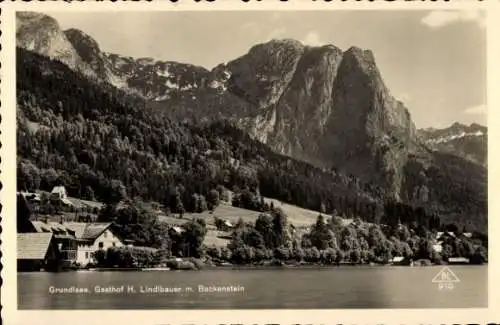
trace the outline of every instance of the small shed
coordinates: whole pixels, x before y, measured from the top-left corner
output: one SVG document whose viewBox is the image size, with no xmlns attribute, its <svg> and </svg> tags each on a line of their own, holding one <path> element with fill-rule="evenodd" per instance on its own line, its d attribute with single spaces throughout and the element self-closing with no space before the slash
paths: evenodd
<svg viewBox="0 0 500 325">
<path fill-rule="evenodd" d="M 171 228 L 170 226 L 169 233 L 171 235 L 180 235 L 185 232 L 185 229 L 183 227 L 179 226 L 172 226 Z"/>
<path fill-rule="evenodd" d="M 394 265 L 409 265 L 411 264 L 411 260 L 402 256 L 395 256 L 390 262 Z"/>
<path fill-rule="evenodd" d="M 223 228 L 224 227 L 226 231 L 228 231 L 234 228 L 234 225 L 230 222 L 226 220 L 225 220 L 223 224 Z"/>
<path fill-rule="evenodd" d="M 469 258 L 461 257 L 450 257 L 448 260 L 448 264 L 469 264 L 470 262 Z"/>
</svg>

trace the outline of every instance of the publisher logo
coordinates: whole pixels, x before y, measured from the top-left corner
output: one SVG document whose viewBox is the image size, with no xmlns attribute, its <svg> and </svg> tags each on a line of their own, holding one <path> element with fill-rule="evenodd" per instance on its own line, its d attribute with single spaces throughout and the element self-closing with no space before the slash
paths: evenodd
<svg viewBox="0 0 500 325">
<path fill-rule="evenodd" d="M 456 283 L 460 282 L 459 278 L 447 267 L 443 267 L 440 271 L 432 280 L 433 283 L 437 283 L 438 285 L 439 290 L 452 290 L 454 287 L 454 283 Z"/>
</svg>

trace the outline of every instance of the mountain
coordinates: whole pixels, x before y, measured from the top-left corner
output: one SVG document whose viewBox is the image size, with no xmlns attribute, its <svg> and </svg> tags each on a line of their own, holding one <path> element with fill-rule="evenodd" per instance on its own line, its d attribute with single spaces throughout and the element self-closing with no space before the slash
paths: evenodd
<svg viewBox="0 0 500 325">
<path fill-rule="evenodd" d="M 66 37 L 56 20 L 46 15 L 30 12 L 20 12 L 16 14 L 16 32 L 17 46 L 21 47 L 52 58 L 59 60 L 74 69 L 83 70 L 87 68 L 75 49 L 72 44 Z"/>
<path fill-rule="evenodd" d="M 199 125 L 180 123 L 158 115 L 156 111 L 146 107 L 141 99 L 111 86 L 106 87 L 77 73 L 62 63 L 23 49 L 17 48 L 17 126 L 18 188 L 26 190 L 40 189 L 50 191 L 54 185 L 64 184 L 71 196 L 111 203 L 127 197 L 160 202 L 176 214 L 181 208 L 191 212 L 199 210 L 195 202 L 206 199 L 215 188 L 224 187 L 242 195 L 242 204 L 260 210 L 260 194 L 299 206 L 325 210 L 331 212 L 335 209 L 346 216 L 361 215 L 368 220 L 374 221 L 383 209 L 384 195 L 382 191 L 361 183 L 353 177 L 327 171 L 276 153 L 260 142 L 251 138 L 243 131 L 224 121 Z"/>
<path fill-rule="evenodd" d="M 447 152 L 484 166 L 487 166 L 487 127 L 474 123 L 468 126 L 460 123 L 455 123 L 448 128 L 440 129 L 422 129 L 418 131 L 421 138 L 425 144 L 434 150 L 438 150 L 443 152 Z"/>
<path fill-rule="evenodd" d="M 100 49 L 98 43 L 88 35 L 77 29 L 64 30 L 64 34 L 69 41 L 74 47 L 76 51 L 85 64 L 87 64 L 95 74 L 97 78 L 120 88 L 126 87 L 126 81 L 119 76 L 119 71 L 115 70 L 115 67 L 109 63 L 104 53 Z"/>
<path fill-rule="evenodd" d="M 339 174 L 355 181 L 356 187 L 377 198 L 379 203 L 387 199 L 427 208 L 444 216 L 446 223 L 460 220 L 460 224 L 477 223 L 483 227 L 486 223 L 486 168 L 445 151 L 433 150 L 423 132 L 416 129 L 407 108 L 393 97 L 384 82 L 371 51 L 352 47 L 344 52 L 333 45 L 310 47 L 292 39 L 274 40 L 251 47 L 245 55 L 217 66 L 210 70 L 190 64 L 142 58 L 138 59 L 100 51 L 98 44 L 82 31 L 70 30 L 55 35 L 71 44 L 71 54 L 96 76 L 90 79 L 101 84 L 101 87 L 114 94 L 116 90 L 112 85 L 141 97 L 146 105 L 138 105 L 154 117 L 149 117 L 148 124 L 163 119 L 196 125 L 224 121 L 235 126 L 249 136 L 270 148 L 276 153 L 309 163 L 325 173 Z M 18 35 L 18 46 L 66 62 L 43 48 L 26 46 L 37 36 L 30 35 L 30 30 L 47 38 L 46 25 L 40 24 L 40 30 L 31 29 Z M 93 119 L 106 119 L 107 107 L 91 102 L 87 108 Z M 55 114 L 68 114 L 68 109 L 62 105 Z M 149 144 L 156 153 L 159 144 L 154 142 Z M 79 96 L 91 96 L 96 91 L 92 88 L 90 95 L 82 91 Z M 225 141 L 241 141 L 241 136 L 237 138 L 228 137 Z M 77 105 L 74 99 L 68 99 L 70 107 Z M 132 131 L 126 138 L 136 141 Z M 75 71 L 83 70 L 68 64 Z"/>
<path fill-rule="evenodd" d="M 90 78 L 110 83 L 118 87 L 125 87 L 125 82 L 115 75 L 112 66 L 108 64 L 96 41 L 89 36 L 82 32 L 74 29 L 63 31 L 56 20 L 46 15 L 32 12 L 18 12 L 16 15 L 16 42 L 17 46 L 60 61 L 77 71 Z"/>
<path fill-rule="evenodd" d="M 381 184 L 397 198 L 401 193 L 402 171 L 409 152 L 414 151 L 415 129 L 407 109 L 390 95 L 376 66 L 373 53 L 353 47 L 344 52 L 334 46 L 308 47 L 295 40 L 275 40 L 252 47 L 246 55 L 210 70 L 184 63 L 158 61 L 148 58 L 137 59 L 101 52 L 97 42 L 83 32 L 73 29 L 62 32 L 53 19 L 39 15 L 24 14 L 19 17 L 22 33 L 18 33 L 19 46 L 59 60 L 78 70 L 87 71 L 101 80 L 138 93 L 166 115 L 177 120 L 230 119 L 254 138 L 266 144 L 276 152 L 309 162 L 321 167 L 334 168 L 344 173 L 355 175 L 364 181 Z M 32 39 L 57 40 L 44 43 L 64 44 L 64 55 L 53 46 L 31 47 Z M 41 21 L 50 21 L 46 27 Z"/>
<path fill-rule="evenodd" d="M 276 152 L 309 162 L 321 167 L 334 168 L 344 173 L 355 175 L 364 181 L 383 184 L 397 198 L 401 192 L 402 170 L 409 152 L 415 151 L 416 132 L 407 109 L 390 95 L 376 66 L 373 54 L 355 47 L 343 52 L 335 46 L 307 47 L 294 40 L 275 40 L 252 47 L 246 55 L 210 70 L 182 63 L 156 61 L 149 59 L 134 60 L 113 54 L 106 55 L 114 67 L 127 81 L 129 87 L 137 91 L 149 100 L 149 105 L 158 109 L 168 116 L 177 120 L 230 119 L 254 138 L 268 145 Z"/>
</svg>

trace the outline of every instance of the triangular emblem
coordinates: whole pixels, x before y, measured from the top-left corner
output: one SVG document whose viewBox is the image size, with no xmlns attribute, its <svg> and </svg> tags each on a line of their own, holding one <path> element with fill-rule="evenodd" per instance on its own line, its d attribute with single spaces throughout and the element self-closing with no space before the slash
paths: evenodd
<svg viewBox="0 0 500 325">
<path fill-rule="evenodd" d="M 445 283 L 456 282 L 460 282 L 459 278 L 447 267 L 443 267 L 439 273 L 433 278 L 432 282 L 435 283 Z"/>
</svg>

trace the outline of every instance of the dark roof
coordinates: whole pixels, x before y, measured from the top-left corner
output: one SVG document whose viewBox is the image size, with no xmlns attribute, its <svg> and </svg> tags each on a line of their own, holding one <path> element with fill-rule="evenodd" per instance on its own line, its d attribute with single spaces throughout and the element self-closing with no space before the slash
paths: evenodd
<svg viewBox="0 0 500 325">
<path fill-rule="evenodd" d="M 86 227 L 87 223 L 79 222 L 66 222 L 65 224 L 67 228 L 71 229 L 75 234 L 75 237 L 78 238 L 82 238 L 83 235 Z"/>
<path fill-rule="evenodd" d="M 51 233 L 17 233 L 17 259 L 44 259 L 47 253 L 53 234 Z"/>
<path fill-rule="evenodd" d="M 63 234 L 73 235 L 73 232 L 76 239 L 85 240 L 91 240 L 96 238 L 99 236 L 107 229 L 111 226 L 111 223 L 94 223 L 72 222 L 66 222 L 60 223 L 54 222 L 32 221 L 33 224 L 37 232 L 41 233 L 50 231 L 55 233 L 64 231 L 66 233 L 60 233 Z"/>
<path fill-rule="evenodd" d="M 111 223 L 89 223 L 85 228 L 84 232 L 82 236 L 82 239 L 94 239 L 98 237 L 99 236 L 111 226 Z"/>
</svg>

